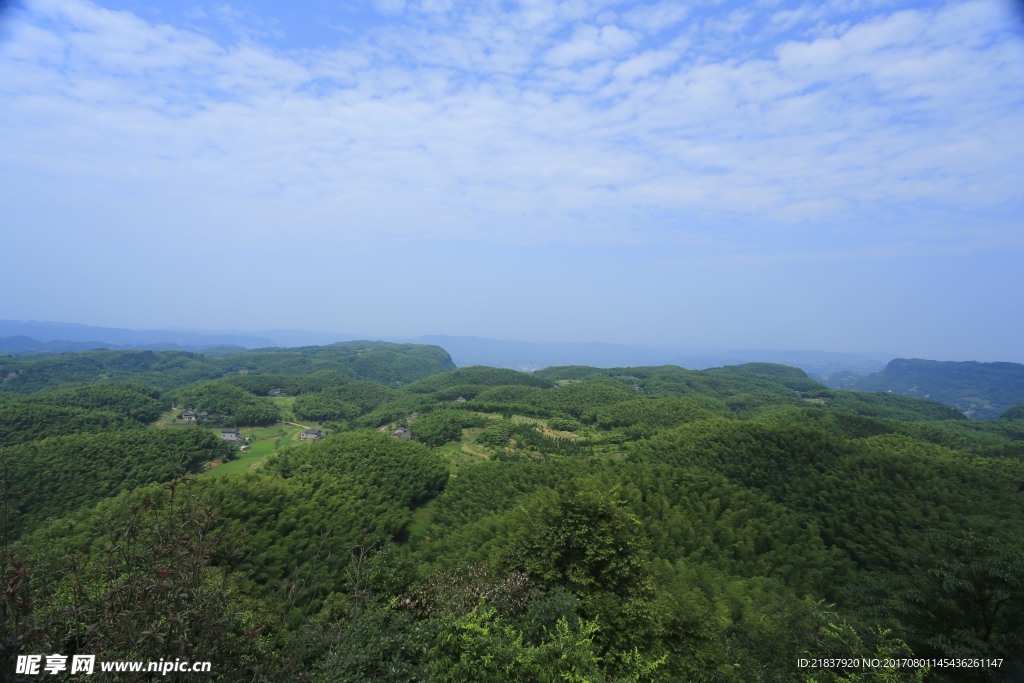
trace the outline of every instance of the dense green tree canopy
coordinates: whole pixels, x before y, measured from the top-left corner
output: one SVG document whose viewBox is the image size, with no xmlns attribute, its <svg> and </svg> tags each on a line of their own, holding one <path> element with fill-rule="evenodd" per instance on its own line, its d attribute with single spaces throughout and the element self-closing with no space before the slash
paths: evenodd
<svg viewBox="0 0 1024 683">
<path fill-rule="evenodd" d="M 263 425 L 275 423 L 280 417 L 280 411 L 269 399 L 257 396 L 222 379 L 184 387 L 175 393 L 175 402 L 184 409 L 196 412 L 206 412 L 213 416 L 211 420 L 230 425 Z"/>
<path fill-rule="evenodd" d="M 912 397 L 828 389 L 796 369 L 763 363 L 714 369 L 561 367 L 530 374 L 490 368 L 455 369 L 437 347 L 356 342 L 339 345 L 210 355 L 157 352 L 102 352 L 4 360 L 0 415 L 4 535 L 0 550 L 0 637 L 5 666 L 19 653 L 93 648 L 126 657 L 222 657 L 227 667 L 209 680 L 379 681 L 921 681 L 1011 681 L 1022 668 L 1024 617 L 1024 428 L 1013 409 L 1000 420 L 971 421 L 952 408 Z M 799 668 L 799 658 L 977 657 L 1004 661 L 999 667 Z M 241 453 L 212 429 L 185 424 L 167 412 L 173 397 L 176 407 L 207 411 L 243 428 L 252 448 Z M 325 425 L 326 439 L 307 442 L 281 416 Z M 237 454 L 240 459 L 218 471 L 202 465 Z M 413 441 L 391 437 L 402 426 Z"/>
</svg>

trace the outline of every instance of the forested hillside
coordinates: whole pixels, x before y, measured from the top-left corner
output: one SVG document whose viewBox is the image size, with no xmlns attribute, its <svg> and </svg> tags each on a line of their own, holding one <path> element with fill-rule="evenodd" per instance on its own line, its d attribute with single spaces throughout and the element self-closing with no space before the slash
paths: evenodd
<svg viewBox="0 0 1024 683">
<path fill-rule="evenodd" d="M 241 374 L 274 374 L 300 376 L 322 371 L 336 372 L 351 378 L 368 379 L 388 384 L 407 382 L 455 367 L 448 354 L 438 347 L 365 341 L 353 341 L 319 347 L 273 348 L 218 355 L 210 355 L 181 351 L 110 351 L 104 350 L 36 356 L 0 356 L 0 392 L 30 392 L 67 383 L 129 379 L 168 390 L 202 380 Z"/>
<path fill-rule="evenodd" d="M 1024 673 L 1024 415 L 1013 409 L 998 420 L 974 422 L 953 408 L 913 397 L 832 390 L 793 368 L 759 363 L 694 372 L 673 366 L 609 369 L 567 365 L 530 374 L 484 367 L 453 369 L 439 348 L 358 345 L 209 357 L 175 353 L 140 356 L 94 353 L 6 360 L 7 392 L 0 394 L 4 524 L 0 617 L 5 673 L 21 653 L 96 653 L 103 659 L 212 660 L 216 669 L 201 680 L 362 681 L 1016 681 Z M 209 421 L 185 420 L 184 411 L 208 413 Z"/>
<path fill-rule="evenodd" d="M 827 379 L 829 385 L 837 388 L 862 391 L 883 392 L 934 400 L 954 407 L 972 418 L 981 419 L 994 419 L 1015 404 L 1024 403 L 1024 365 L 1004 362 L 998 363 L 959 362 L 912 359 L 894 359 L 882 371 L 862 377 L 843 372 Z"/>
</svg>

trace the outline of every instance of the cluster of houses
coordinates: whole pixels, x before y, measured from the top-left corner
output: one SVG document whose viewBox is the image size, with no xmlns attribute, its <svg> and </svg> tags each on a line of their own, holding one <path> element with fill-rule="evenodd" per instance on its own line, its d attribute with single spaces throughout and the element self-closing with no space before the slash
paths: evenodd
<svg viewBox="0 0 1024 683">
<path fill-rule="evenodd" d="M 210 418 L 208 412 L 195 412 L 187 410 L 182 412 L 182 419 L 186 421 L 195 422 L 203 422 Z"/>
</svg>

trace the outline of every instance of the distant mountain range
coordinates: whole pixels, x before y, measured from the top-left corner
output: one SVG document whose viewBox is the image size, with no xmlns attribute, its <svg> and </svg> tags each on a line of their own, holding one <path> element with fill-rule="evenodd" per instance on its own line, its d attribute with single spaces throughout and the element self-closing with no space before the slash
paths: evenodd
<svg viewBox="0 0 1024 683">
<path fill-rule="evenodd" d="M 411 342 L 438 345 L 447 350 L 458 366 L 483 365 L 529 371 L 560 365 L 584 365 L 596 367 L 618 367 L 676 365 L 689 369 L 702 369 L 752 362 L 768 362 L 798 367 L 817 377 L 839 372 L 847 372 L 862 376 L 880 370 L 894 354 L 811 351 L 737 350 L 698 350 L 664 347 L 651 347 L 604 343 L 552 342 L 524 342 L 462 336 L 431 335 L 401 340 Z"/>
<path fill-rule="evenodd" d="M 229 334 L 164 330 L 137 330 L 91 326 L 74 323 L 0 320 L 0 352 L 21 353 L 47 353 L 105 348 L 116 349 L 188 350 L 193 351 L 226 346 L 253 348 L 275 346 L 270 337 L 242 334 Z"/>
<path fill-rule="evenodd" d="M 379 341 L 438 345 L 448 352 L 458 367 L 481 365 L 531 371 L 558 365 L 584 365 L 603 368 L 616 367 L 675 365 L 694 370 L 753 362 L 770 362 L 799 368 L 831 388 L 886 392 L 934 400 L 955 407 L 975 419 L 993 419 L 1015 404 L 1024 403 L 1024 365 L 1013 363 L 990 363 L 892 359 L 895 354 L 757 350 L 700 350 L 601 343 L 553 342 L 526 342 L 463 336 L 430 335 L 411 338 L 383 338 Z M 248 333 L 195 330 L 136 330 L 90 326 L 72 323 L 0 320 L 0 352 L 13 354 L 73 352 L 100 348 L 121 349 L 182 350 L 213 353 L 244 349 L 324 345 L 342 341 L 374 338 L 370 336 L 293 330 L 267 330 Z"/>
<path fill-rule="evenodd" d="M 936 401 L 955 407 L 968 416 L 977 419 L 994 419 L 1013 406 L 1024 403 L 1024 365 L 1005 362 L 984 363 L 971 361 L 961 362 L 914 359 L 894 359 L 881 371 L 865 376 L 843 371 L 822 381 L 831 388 L 878 392 L 888 392 Z"/>
<path fill-rule="evenodd" d="M 846 372 L 863 375 L 880 370 L 895 354 L 844 353 L 813 351 L 738 350 L 720 351 L 584 342 L 524 342 L 464 336 L 381 337 L 296 330 L 265 330 L 247 333 L 198 330 L 137 330 L 91 326 L 72 323 L 0 320 L 0 353 L 51 353 L 88 350 L 96 348 L 207 351 L 228 347 L 255 348 L 321 345 L 357 339 L 378 339 L 382 341 L 439 345 L 447 351 L 458 366 L 483 365 L 529 371 L 560 365 L 583 365 L 605 367 L 677 365 L 690 369 L 701 369 L 751 362 L 771 362 L 798 367 L 815 376 Z"/>
</svg>

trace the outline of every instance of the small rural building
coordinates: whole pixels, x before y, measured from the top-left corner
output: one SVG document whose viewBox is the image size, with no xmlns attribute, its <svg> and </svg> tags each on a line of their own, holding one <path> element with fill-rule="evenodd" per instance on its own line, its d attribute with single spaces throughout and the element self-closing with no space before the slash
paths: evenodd
<svg viewBox="0 0 1024 683">
<path fill-rule="evenodd" d="M 269 396 L 274 397 L 280 396 L 283 394 L 283 390 L 279 388 L 272 388 L 268 393 Z"/>
<path fill-rule="evenodd" d="M 197 421 L 197 413 L 190 411 L 184 411 L 182 414 L 182 419 L 186 421 Z"/>
<path fill-rule="evenodd" d="M 392 438 L 401 439 L 399 440 L 407 441 L 411 440 L 411 433 L 405 428 L 400 427 L 392 433 Z"/>
<path fill-rule="evenodd" d="M 300 435 L 300 440 L 319 440 L 323 438 L 321 431 L 317 429 L 305 429 Z"/>
<path fill-rule="evenodd" d="M 242 441 L 243 438 L 237 428 L 223 428 L 221 431 L 221 437 L 223 441 L 230 442 L 235 442 Z"/>
</svg>

